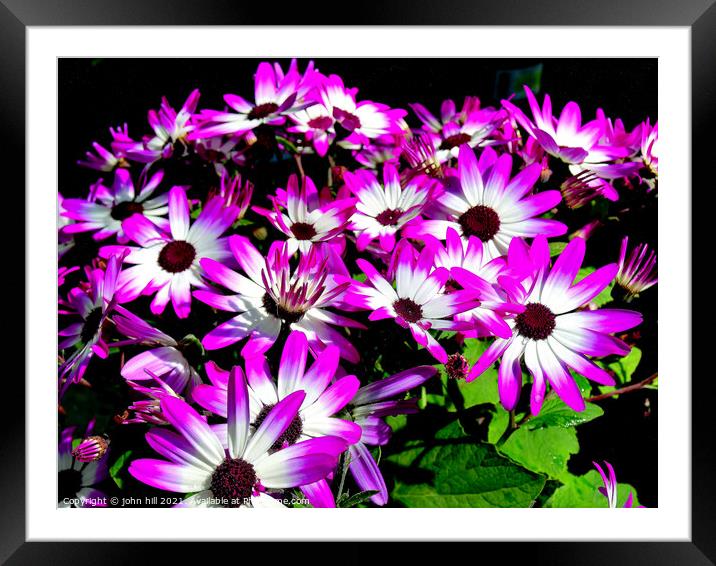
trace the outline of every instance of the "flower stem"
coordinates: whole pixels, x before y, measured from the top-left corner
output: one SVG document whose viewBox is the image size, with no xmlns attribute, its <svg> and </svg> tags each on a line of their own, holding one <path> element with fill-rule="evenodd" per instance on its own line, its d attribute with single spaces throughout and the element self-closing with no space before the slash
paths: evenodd
<svg viewBox="0 0 716 566">
<path fill-rule="evenodd" d="M 625 393 L 638 390 L 655 381 L 658 377 L 658 372 L 656 372 L 640 382 L 609 392 L 587 398 L 585 401 L 592 402 L 601 400 Z"/>
</svg>

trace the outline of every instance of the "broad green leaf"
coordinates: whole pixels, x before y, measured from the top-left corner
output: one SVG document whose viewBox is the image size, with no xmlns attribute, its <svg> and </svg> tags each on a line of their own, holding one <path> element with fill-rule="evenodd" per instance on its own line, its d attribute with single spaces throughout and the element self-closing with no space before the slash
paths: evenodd
<svg viewBox="0 0 716 566">
<path fill-rule="evenodd" d="M 607 498 L 597 491 L 603 484 L 601 477 L 595 469 L 581 476 L 569 476 L 564 478 L 564 485 L 558 488 L 545 504 L 545 507 L 594 508 L 608 508 Z M 639 505 L 636 491 L 630 484 L 618 483 L 617 490 L 618 507 L 623 506 L 630 492 L 634 495 L 634 508 Z"/>
<path fill-rule="evenodd" d="M 110 467 L 109 471 L 110 475 L 120 489 L 123 487 L 124 480 L 120 476 L 121 471 L 127 463 L 133 451 L 129 450 L 118 457 L 114 464 Z"/>
<path fill-rule="evenodd" d="M 562 479 L 568 475 L 567 464 L 570 457 L 580 451 L 575 428 L 550 427 L 531 430 L 525 427 L 519 428 L 512 433 L 501 447 L 499 451 L 526 468 L 535 472 L 543 473 L 553 479 Z"/>
<path fill-rule="evenodd" d="M 436 433 L 435 442 L 411 441 L 403 452 L 389 456 L 385 459 L 396 465 L 395 484 L 391 496 L 395 501 L 410 507 L 530 507 L 544 486 L 545 478 L 529 471 L 499 455 L 491 445 L 478 443 L 465 435 L 456 421 Z"/>
<path fill-rule="evenodd" d="M 510 421 L 509 413 L 500 405 L 496 405 L 495 411 L 493 413 L 488 428 L 488 442 L 491 444 L 496 444 L 506 431 Z"/>
<path fill-rule="evenodd" d="M 590 403 L 586 403 L 585 411 L 579 412 L 573 410 L 557 397 L 550 397 L 545 401 L 539 414 L 526 421 L 523 426 L 530 430 L 535 429 L 553 426 L 560 427 L 572 427 L 590 421 L 603 415 L 603 410 L 597 405 Z"/>
<path fill-rule="evenodd" d="M 489 369 L 476 379 L 470 382 L 462 381 L 458 382 L 458 387 L 463 397 L 465 409 L 476 405 L 488 403 L 499 406 L 498 379 L 497 371 L 493 369 Z"/>
</svg>

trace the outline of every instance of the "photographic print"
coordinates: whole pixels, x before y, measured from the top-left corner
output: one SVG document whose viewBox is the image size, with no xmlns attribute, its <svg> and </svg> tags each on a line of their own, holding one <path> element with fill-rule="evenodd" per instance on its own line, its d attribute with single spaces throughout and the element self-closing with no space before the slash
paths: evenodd
<svg viewBox="0 0 716 566">
<path fill-rule="evenodd" d="M 310 59 L 58 58 L 58 507 L 382 507 L 453 508 L 658 507 L 657 229 L 658 177 L 657 58 L 488 59 L 468 58 L 318 58 Z"/>
</svg>

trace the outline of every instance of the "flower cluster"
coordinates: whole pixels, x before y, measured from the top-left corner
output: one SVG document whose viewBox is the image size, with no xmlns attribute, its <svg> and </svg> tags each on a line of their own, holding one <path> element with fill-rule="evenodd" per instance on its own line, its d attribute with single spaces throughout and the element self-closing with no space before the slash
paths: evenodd
<svg viewBox="0 0 716 566">
<path fill-rule="evenodd" d="M 574 223 L 581 211 L 622 198 L 654 198 L 658 184 L 657 127 L 646 120 L 630 131 L 599 109 L 593 119 L 583 118 L 578 103 L 570 102 L 555 116 L 548 94 L 541 100 L 526 86 L 527 108 L 512 98 L 492 107 L 468 96 L 461 107 L 446 99 L 437 117 L 421 103 L 408 104 L 412 112 L 363 98 L 340 77 L 294 61 L 285 69 L 267 61 L 257 65 L 253 95 L 226 93 L 222 108 L 202 108 L 199 90 L 193 90 L 178 111 L 166 98 L 149 114 L 147 134 L 132 138 L 126 125 L 110 129 L 110 144 L 96 142 L 79 165 L 101 176 L 82 197 L 60 198 L 59 403 L 64 414 L 79 384 L 95 392 L 109 380 L 126 401 L 110 426 L 144 427 L 146 446 L 128 464 L 128 479 L 181 495 L 180 506 L 279 507 L 299 495 L 313 507 L 332 507 L 346 503 L 346 480 L 365 496 L 351 503 L 387 505 L 391 489 L 381 470 L 380 450 L 390 443 L 396 419 L 420 410 L 419 394 L 443 375 L 467 388 L 496 364 L 499 400 L 505 410 L 539 416 L 547 397 L 559 398 L 574 412 L 586 409 L 578 375 L 606 388 L 618 385 L 600 358 L 627 356 L 635 340 L 626 332 L 642 324 L 642 314 L 625 308 L 603 308 L 598 298 L 616 282 L 633 298 L 656 283 L 656 254 L 641 243 L 628 257 L 626 236 L 612 263 L 592 269 L 587 239 L 609 219 L 592 219 L 579 231 Z M 90 434 L 73 450 L 70 428 L 60 442 L 60 482 L 74 482 L 70 491 L 86 499 L 105 476 L 110 436 Z M 98 243 L 97 254 L 83 262 L 66 251 L 83 235 Z M 365 344 L 377 335 L 388 337 L 379 354 L 391 359 L 385 370 Z M 486 345 L 477 360 L 465 357 L 467 340 Z M 273 167 L 279 176 L 267 187 L 265 171 Z M 524 385 L 529 385 L 529 406 L 520 405 Z M 604 494 L 614 500 L 613 477 Z"/>
</svg>

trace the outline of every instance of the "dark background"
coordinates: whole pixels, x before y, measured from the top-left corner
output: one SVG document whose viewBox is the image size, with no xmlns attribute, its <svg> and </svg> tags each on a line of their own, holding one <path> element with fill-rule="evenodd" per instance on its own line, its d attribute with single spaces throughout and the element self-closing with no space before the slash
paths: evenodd
<svg viewBox="0 0 716 566">
<path fill-rule="evenodd" d="M 612 118 L 621 117 L 629 129 L 647 117 L 657 120 L 657 63 L 655 59 L 377 59 L 365 59 L 314 59 L 320 71 L 342 75 L 346 86 L 359 86 L 359 99 L 369 99 L 408 109 L 407 102 L 420 102 L 437 115 L 442 100 L 453 97 L 459 108 L 465 95 L 479 96 L 483 105 L 496 105 L 507 93 L 503 73 L 543 64 L 540 93 L 550 93 L 556 114 L 569 99 L 579 102 L 584 122 L 592 118 L 599 106 Z M 202 90 L 198 108 L 222 108 L 224 93 L 236 93 L 253 100 L 253 77 L 259 59 L 59 59 L 59 191 L 65 196 L 86 196 L 88 187 L 101 173 L 75 166 L 94 140 L 109 148 L 109 127 L 129 123 L 129 133 L 136 139 L 149 132 L 147 110 L 159 107 L 161 97 L 165 95 L 177 110 L 194 87 Z M 578 427 L 581 452 L 570 459 L 570 470 L 579 475 L 592 469 L 592 460 L 609 460 L 616 468 L 618 480 L 635 485 L 642 505 L 657 507 L 657 391 L 643 390 L 600 402 L 606 416 Z M 614 261 L 621 235 L 629 234 L 634 243 L 644 241 L 656 247 L 656 210 L 625 215 L 619 232 L 591 239 L 586 264 L 600 265 Z M 656 371 L 656 288 L 651 288 L 633 306 L 646 315 L 639 345 L 645 354 L 633 380 L 638 381 Z M 410 113 L 407 119 L 412 127 L 420 124 Z"/>
</svg>

